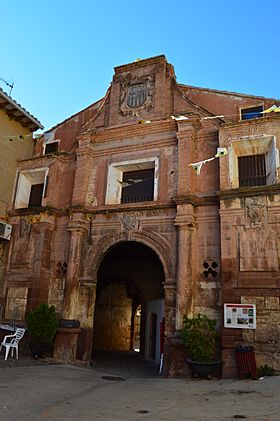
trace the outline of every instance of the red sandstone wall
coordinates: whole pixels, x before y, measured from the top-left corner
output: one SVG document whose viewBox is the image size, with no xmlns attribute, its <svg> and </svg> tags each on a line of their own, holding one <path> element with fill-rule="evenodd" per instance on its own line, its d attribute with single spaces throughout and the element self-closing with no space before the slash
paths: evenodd
<svg viewBox="0 0 280 421">
<path fill-rule="evenodd" d="M 257 318 L 257 330 L 233 329 L 223 329 L 222 345 L 223 349 L 223 358 L 225 362 L 224 375 L 229 376 L 236 375 L 236 365 L 234 353 L 234 349 L 237 344 L 245 344 L 254 345 L 256 352 L 258 366 L 267 364 L 279 370 L 279 339 L 280 335 L 279 324 L 280 309 L 279 304 L 280 289 L 279 260 L 280 256 L 278 251 L 280 198 L 278 185 L 265 186 L 231 189 L 231 181 L 229 175 L 230 160 L 228 156 L 221 160 L 220 182 L 221 188 L 221 254 L 222 276 L 222 297 L 223 303 L 251 303 L 256 304 Z M 230 149 L 232 139 L 245 138 L 243 148 L 258 136 L 262 139 L 263 134 L 270 136 L 276 136 L 278 149 L 280 132 L 278 117 L 272 117 L 230 126 L 226 125 L 221 131 L 220 138 L 221 145 Z"/>
</svg>

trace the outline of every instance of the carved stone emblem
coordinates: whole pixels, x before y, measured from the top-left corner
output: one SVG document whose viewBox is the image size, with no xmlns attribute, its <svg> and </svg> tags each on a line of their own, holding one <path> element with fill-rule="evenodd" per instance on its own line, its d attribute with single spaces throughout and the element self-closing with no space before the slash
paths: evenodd
<svg viewBox="0 0 280 421">
<path fill-rule="evenodd" d="M 250 197 L 245 199 L 245 203 L 247 211 L 247 219 L 249 223 L 249 225 L 256 227 L 260 227 L 264 225 L 265 221 L 266 213 L 266 206 L 263 198 L 255 196 L 256 197 Z"/>
<path fill-rule="evenodd" d="M 120 112 L 123 116 L 128 115 L 138 116 L 140 111 L 145 110 L 150 111 L 153 105 L 154 85 L 154 77 L 152 76 L 138 77 L 132 78 L 130 74 L 128 74 L 120 79 L 121 84 L 120 101 Z"/>
<path fill-rule="evenodd" d="M 21 219 L 20 222 L 20 226 L 19 235 L 21 238 L 24 237 L 28 237 L 30 236 L 31 228 L 31 223 L 25 219 Z"/>
<path fill-rule="evenodd" d="M 122 226 L 123 230 L 133 230 L 138 229 L 139 225 L 138 213 L 124 213 L 122 216 Z"/>
<path fill-rule="evenodd" d="M 127 99 L 127 105 L 132 108 L 137 108 L 144 104 L 147 94 L 147 88 L 146 84 L 142 83 L 143 84 L 139 84 L 128 86 Z"/>
</svg>

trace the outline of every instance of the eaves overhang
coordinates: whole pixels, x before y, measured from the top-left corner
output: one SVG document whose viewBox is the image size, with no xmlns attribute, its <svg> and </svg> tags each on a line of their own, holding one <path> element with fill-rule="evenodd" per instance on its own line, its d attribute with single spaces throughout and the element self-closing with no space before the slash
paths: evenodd
<svg viewBox="0 0 280 421">
<path fill-rule="evenodd" d="M 39 121 L 24 108 L 14 100 L 8 95 L 0 88 L 0 107 L 8 116 L 17 121 L 24 127 L 28 128 L 29 130 L 33 132 L 39 129 L 43 129 L 44 127 Z"/>
</svg>

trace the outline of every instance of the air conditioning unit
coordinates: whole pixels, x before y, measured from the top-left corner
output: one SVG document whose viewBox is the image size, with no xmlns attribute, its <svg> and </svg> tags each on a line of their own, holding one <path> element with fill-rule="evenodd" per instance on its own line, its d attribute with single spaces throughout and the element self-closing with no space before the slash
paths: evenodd
<svg viewBox="0 0 280 421">
<path fill-rule="evenodd" d="M 8 224 L 5 222 L 4 221 L 0 221 L 0 239 L 10 240 L 11 236 L 12 229 L 12 225 Z"/>
</svg>

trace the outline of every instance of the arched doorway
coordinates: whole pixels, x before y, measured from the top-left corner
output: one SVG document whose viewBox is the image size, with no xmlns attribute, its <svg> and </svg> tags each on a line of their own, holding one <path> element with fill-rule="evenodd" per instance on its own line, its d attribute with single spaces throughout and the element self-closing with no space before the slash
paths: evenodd
<svg viewBox="0 0 280 421">
<path fill-rule="evenodd" d="M 135 241 L 122 241 L 109 248 L 98 269 L 93 338 L 93 354 L 98 351 L 132 351 L 141 353 L 147 359 L 151 359 L 158 363 L 160 358 L 160 323 L 164 315 L 164 271 L 161 263 L 156 253 L 146 245 Z"/>
</svg>

